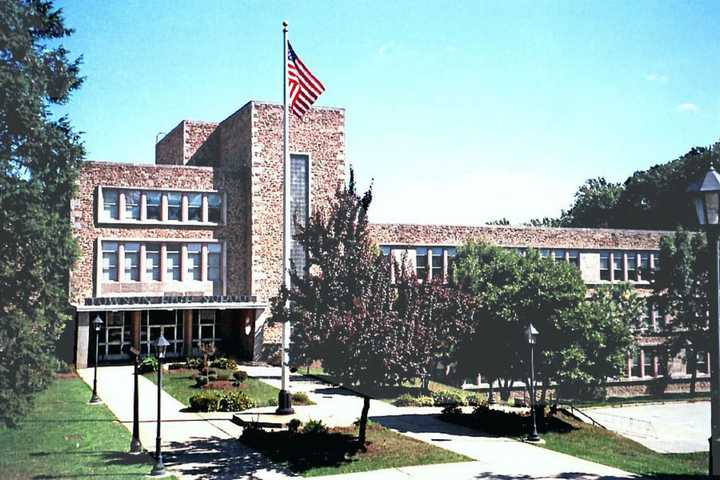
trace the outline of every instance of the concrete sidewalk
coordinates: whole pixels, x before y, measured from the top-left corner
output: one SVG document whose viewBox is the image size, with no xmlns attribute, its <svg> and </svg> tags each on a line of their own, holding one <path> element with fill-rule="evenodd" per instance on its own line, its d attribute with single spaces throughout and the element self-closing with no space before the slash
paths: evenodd
<svg viewBox="0 0 720 480">
<path fill-rule="evenodd" d="M 240 428 L 232 423 L 230 413 L 203 413 L 182 412 L 185 406 L 163 391 L 161 397 L 162 426 L 161 433 L 165 464 L 173 474 L 185 479 L 252 479 L 267 480 L 289 478 L 288 473 L 274 465 L 263 455 L 243 446 L 237 439 L 241 432 Z M 106 405 L 126 428 L 132 432 L 133 404 L 133 366 L 110 366 L 98 368 L 98 394 Z M 157 386 L 152 382 L 140 375 L 139 382 L 140 414 L 140 439 L 144 448 L 153 453 L 155 449 L 157 405 Z M 77 371 L 85 382 L 92 386 L 93 369 L 82 369 Z"/>
<path fill-rule="evenodd" d="M 370 419 L 402 434 L 472 458 L 474 462 L 398 468 L 338 476 L 331 476 L 326 478 L 367 480 L 372 479 L 414 479 L 421 480 L 443 478 L 454 479 L 500 478 L 505 479 L 517 478 L 528 479 L 563 478 L 588 479 L 634 478 L 634 474 L 507 438 L 486 436 L 477 431 L 445 422 L 436 417 L 441 408 L 396 407 L 385 402 L 372 400 L 369 413 Z M 359 417 L 363 400 L 348 390 L 321 382 L 314 378 L 295 374 L 291 378 L 291 392 L 304 391 L 317 405 L 294 407 L 300 419 L 312 418 L 321 420 L 328 425 L 350 425 Z M 276 367 L 242 367 L 248 374 L 278 388 L 280 384 L 280 370 Z"/>
</svg>

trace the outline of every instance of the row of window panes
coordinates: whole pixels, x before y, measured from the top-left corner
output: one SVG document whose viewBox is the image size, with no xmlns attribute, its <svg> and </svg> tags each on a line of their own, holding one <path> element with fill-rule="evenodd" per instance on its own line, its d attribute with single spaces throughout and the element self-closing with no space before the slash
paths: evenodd
<svg viewBox="0 0 720 480">
<path fill-rule="evenodd" d="M 126 282 L 140 280 L 140 243 L 134 242 L 123 243 L 124 249 L 124 268 L 122 279 Z M 119 281 L 118 272 L 119 242 L 102 242 L 103 281 Z M 161 247 L 160 243 L 146 243 L 145 248 L 145 272 L 144 281 L 161 281 L 160 265 Z M 181 243 L 166 243 L 166 270 L 165 281 L 181 281 Z M 201 281 L 201 273 L 202 243 L 187 243 L 187 262 L 185 266 L 188 280 Z M 215 282 L 220 280 L 221 270 L 221 247 L 218 243 L 207 244 L 208 255 L 207 277 L 209 281 Z"/>
<path fill-rule="evenodd" d="M 220 193 L 193 193 L 171 192 L 128 190 L 103 189 L 103 220 L 141 220 L 141 194 L 145 194 L 146 200 L 145 219 L 158 221 L 162 220 L 173 221 L 182 221 L 182 197 L 187 196 L 187 221 L 194 222 L 203 222 L 222 223 L 222 205 Z M 167 198 L 167 218 L 162 218 L 162 196 Z M 204 195 L 207 199 L 207 218 L 203 219 L 202 201 Z M 125 201 L 124 212 L 119 210 L 120 204 L 119 199 L 121 191 L 124 193 Z"/>
<path fill-rule="evenodd" d="M 666 375 L 666 366 L 663 357 L 662 347 L 646 347 L 638 349 L 630 358 L 629 365 L 629 377 L 637 378 L 662 376 Z M 701 351 L 696 353 L 696 369 L 699 374 L 709 374 L 709 357 L 707 353 Z M 687 371 L 686 373 L 690 374 L 690 363 L 686 358 Z"/>
<path fill-rule="evenodd" d="M 537 251 L 542 258 L 550 258 L 557 262 L 566 262 L 579 268 L 580 264 L 579 251 L 571 249 L 555 249 L 541 248 Z M 525 253 L 526 249 L 520 249 L 521 256 Z"/>
<path fill-rule="evenodd" d="M 444 278 L 444 252 L 447 252 L 448 261 L 447 270 L 448 274 L 451 270 L 453 261 L 456 254 L 456 247 L 416 247 L 416 274 L 419 279 L 427 279 L 429 273 L 433 279 Z"/>
<path fill-rule="evenodd" d="M 639 253 L 635 252 L 600 252 L 600 279 L 604 281 L 624 281 L 626 280 L 631 281 L 650 280 L 654 271 L 659 270 L 659 256 L 657 253 L 643 252 Z"/>
</svg>

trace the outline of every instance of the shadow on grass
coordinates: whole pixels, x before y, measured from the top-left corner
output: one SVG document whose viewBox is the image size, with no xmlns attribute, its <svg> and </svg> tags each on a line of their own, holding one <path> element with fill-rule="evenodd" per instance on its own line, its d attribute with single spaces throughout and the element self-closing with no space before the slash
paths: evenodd
<svg viewBox="0 0 720 480">
<path fill-rule="evenodd" d="M 325 467 L 337 467 L 353 462 L 352 458 L 360 449 L 356 436 L 350 433 L 340 432 L 316 433 L 291 433 L 287 431 L 269 431 L 246 429 L 241 438 L 241 442 L 256 450 L 260 451 L 273 461 L 287 465 L 293 472 L 301 473 L 314 468 Z M 367 442 L 365 448 L 369 451 L 373 450 L 372 442 Z"/>
<path fill-rule="evenodd" d="M 54 455 L 81 455 L 86 456 L 91 455 L 96 458 L 98 465 L 107 466 L 147 466 L 147 472 L 128 472 L 92 473 L 84 472 L 80 474 L 65 474 L 53 475 L 41 474 L 31 477 L 34 479 L 60 479 L 113 478 L 135 478 L 140 479 L 145 477 L 150 472 L 153 462 L 153 458 L 148 454 L 144 453 L 136 455 L 132 455 L 124 452 L 110 451 L 64 451 L 60 452 L 35 452 L 30 454 L 30 456 L 39 457 L 46 457 Z"/>
<path fill-rule="evenodd" d="M 422 413 L 415 414 L 385 415 L 371 415 L 369 419 L 383 426 L 397 431 L 403 433 L 431 433 L 457 435 L 472 437 L 495 437 L 499 436 L 488 432 L 475 429 L 459 424 L 449 423 L 441 420 L 439 415 L 430 415 Z"/>
</svg>

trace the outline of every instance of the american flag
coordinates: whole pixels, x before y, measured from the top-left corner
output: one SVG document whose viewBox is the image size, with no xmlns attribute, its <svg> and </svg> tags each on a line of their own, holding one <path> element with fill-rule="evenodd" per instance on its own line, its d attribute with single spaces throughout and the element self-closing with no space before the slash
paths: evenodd
<svg viewBox="0 0 720 480">
<path fill-rule="evenodd" d="M 290 108 L 298 117 L 302 117 L 310 108 L 317 98 L 324 92 L 325 88 L 322 83 L 318 80 L 302 62 L 296 54 L 289 41 L 288 44 L 288 84 L 289 90 Z"/>
</svg>

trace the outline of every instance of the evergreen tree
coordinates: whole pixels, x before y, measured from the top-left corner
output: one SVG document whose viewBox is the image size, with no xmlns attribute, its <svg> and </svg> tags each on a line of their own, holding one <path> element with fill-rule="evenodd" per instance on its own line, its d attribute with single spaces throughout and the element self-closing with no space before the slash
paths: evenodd
<svg viewBox="0 0 720 480">
<path fill-rule="evenodd" d="M 66 117 L 53 117 L 51 107 L 65 104 L 73 91 L 80 86 L 79 59 L 70 60 L 63 46 L 53 46 L 73 32 L 65 27 L 61 11 L 54 8 L 51 2 L 38 0 L 1 0 L 0 5 L 0 293 L 0 405 L 0 423 L 13 426 L 31 404 L 32 396 L 46 386 L 52 377 L 54 346 L 71 314 L 68 299 L 68 275 L 76 255 L 76 249 L 72 235 L 69 208 L 77 173 L 84 151 L 77 134 L 73 132 Z"/>
</svg>

